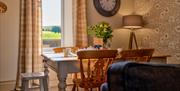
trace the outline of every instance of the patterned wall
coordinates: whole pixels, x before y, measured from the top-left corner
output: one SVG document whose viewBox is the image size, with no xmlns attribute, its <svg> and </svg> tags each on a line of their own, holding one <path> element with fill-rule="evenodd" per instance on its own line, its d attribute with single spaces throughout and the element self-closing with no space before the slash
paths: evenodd
<svg viewBox="0 0 180 91">
<path fill-rule="evenodd" d="M 135 0 L 134 5 L 135 3 L 134 13 L 143 15 L 146 23 L 147 24 L 143 27 L 148 28 L 143 30 L 143 34 L 141 46 L 146 47 L 157 48 L 155 49 L 161 52 L 162 53 L 169 54 L 173 57 L 171 57 L 168 59 L 168 63 L 180 63 L 180 0 Z"/>
</svg>

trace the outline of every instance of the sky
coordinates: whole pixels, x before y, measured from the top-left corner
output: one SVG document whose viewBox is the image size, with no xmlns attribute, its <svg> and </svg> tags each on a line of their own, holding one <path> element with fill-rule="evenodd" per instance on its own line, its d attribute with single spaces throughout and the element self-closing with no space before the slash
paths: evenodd
<svg viewBox="0 0 180 91">
<path fill-rule="evenodd" d="M 52 26 L 56 25 L 61 26 L 61 0 L 42 0 L 42 25 L 45 26 L 51 26 L 54 25 Z"/>
</svg>

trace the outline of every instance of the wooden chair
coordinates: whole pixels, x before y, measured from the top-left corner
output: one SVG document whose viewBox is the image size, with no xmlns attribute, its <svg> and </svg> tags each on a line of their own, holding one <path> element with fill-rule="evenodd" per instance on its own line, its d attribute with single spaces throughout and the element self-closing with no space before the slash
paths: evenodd
<svg viewBox="0 0 180 91">
<path fill-rule="evenodd" d="M 151 58 L 154 51 L 154 49 L 133 49 L 131 50 L 122 50 L 120 54 L 121 55 L 120 59 L 124 61 L 128 60 L 132 61 L 141 62 L 149 62 Z"/>
<path fill-rule="evenodd" d="M 117 55 L 117 50 L 85 50 L 81 51 L 78 51 L 77 54 L 78 55 L 78 59 L 80 62 L 80 76 L 79 78 L 76 76 L 73 81 L 74 83 L 73 91 L 77 90 L 76 89 L 75 90 L 76 86 L 78 91 L 78 87 L 84 88 L 85 91 L 89 91 L 89 89 L 95 88 L 99 88 L 103 82 L 104 83 L 106 80 L 106 72 L 109 65 L 110 64 L 111 64 Z"/>
<path fill-rule="evenodd" d="M 48 88 L 48 80 L 47 82 L 48 76 L 43 73 L 45 72 L 34 72 L 32 73 L 23 73 L 21 74 L 22 82 L 22 91 L 30 91 L 29 85 L 29 81 L 31 80 L 35 80 L 38 79 L 40 84 L 40 91 L 49 91 Z"/>
</svg>

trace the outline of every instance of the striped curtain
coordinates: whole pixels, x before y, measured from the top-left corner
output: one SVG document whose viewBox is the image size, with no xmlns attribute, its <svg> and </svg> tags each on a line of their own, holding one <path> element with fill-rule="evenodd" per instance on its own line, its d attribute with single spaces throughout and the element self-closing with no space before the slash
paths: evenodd
<svg viewBox="0 0 180 91">
<path fill-rule="evenodd" d="M 87 47 L 88 45 L 87 29 L 87 21 L 86 12 L 86 8 L 87 0 L 73 0 L 74 2 L 74 25 L 75 35 L 76 35 L 74 39 L 75 39 L 76 45 L 78 47 Z"/>
<path fill-rule="evenodd" d="M 16 89 L 20 86 L 21 80 L 20 75 L 21 73 L 30 72 L 42 71 L 42 66 L 41 49 L 41 0 L 20 0 L 20 25 L 19 40 L 19 44 L 18 61 L 18 69 L 17 73 L 16 84 L 15 89 Z"/>
</svg>

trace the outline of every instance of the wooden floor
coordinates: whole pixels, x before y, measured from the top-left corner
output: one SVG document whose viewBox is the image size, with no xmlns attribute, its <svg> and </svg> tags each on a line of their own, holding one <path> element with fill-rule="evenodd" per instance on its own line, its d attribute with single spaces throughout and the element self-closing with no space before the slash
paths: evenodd
<svg viewBox="0 0 180 91">
<path fill-rule="evenodd" d="M 13 90 L 14 88 L 14 84 L 6 84 L 4 85 L 0 85 L 0 91 L 15 91 Z M 52 87 L 48 89 L 50 90 L 48 91 L 58 91 L 58 87 Z M 41 91 L 37 88 L 35 89 L 29 90 L 32 91 Z M 68 86 L 67 91 L 71 91 L 71 88 L 73 87 L 69 87 Z"/>
<path fill-rule="evenodd" d="M 56 73 L 49 69 L 50 73 L 49 74 L 50 78 L 49 76 L 50 79 L 49 88 L 50 86 L 49 91 L 58 91 L 58 85 L 57 87 L 58 81 L 56 76 L 57 74 Z M 0 91 L 14 91 L 14 84 L 13 83 L 9 83 L 3 84 L 1 82 L 0 87 Z M 66 90 L 67 91 L 72 91 L 72 85 L 73 87 L 72 83 L 73 85 L 72 80 L 72 75 L 70 74 L 69 73 L 66 81 L 67 85 L 68 83 Z M 37 87 L 36 89 L 32 89 L 31 91 L 40 91 Z M 85 91 L 81 88 L 79 88 L 79 91 Z M 93 89 L 93 91 L 97 91 L 97 89 Z"/>
<path fill-rule="evenodd" d="M 14 91 L 14 84 L 6 84 L 4 85 L 0 85 L 0 91 Z M 52 87 L 51 88 L 50 86 L 49 91 L 58 91 L 58 87 L 56 86 Z M 72 91 L 72 85 L 68 85 L 70 86 L 67 86 L 66 91 Z M 37 89 L 32 89 L 29 91 L 40 91 L 39 88 L 35 88 Z M 79 91 L 85 91 L 81 88 L 79 88 Z M 97 89 L 93 89 L 93 91 L 97 91 Z"/>
<path fill-rule="evenodd" d="M 13 90 L 14 88 L 14 84 L 6 84 L 4 85 L 0 85 L 0 91 L 15 91 Z M 49 91 L 58 91 L 58 87 L 57 86 L 55 87 L 51 87 L 50 86 Z M 67 86 L 66 91 L 72 91 L 72 86 Z M 29 90 L 32 91 L 41 91 L 37 88 L 35 89 Z M 82 91 L 82 90 L 81 89 L 81 91 Z"/>
</svg>

